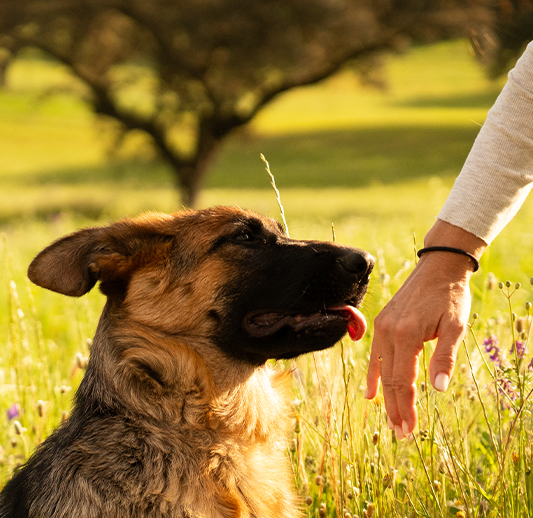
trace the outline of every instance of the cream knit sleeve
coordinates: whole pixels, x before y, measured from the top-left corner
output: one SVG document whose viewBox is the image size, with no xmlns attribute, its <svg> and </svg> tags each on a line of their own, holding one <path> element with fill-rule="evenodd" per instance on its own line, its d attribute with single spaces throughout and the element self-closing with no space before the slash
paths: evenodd
<svg viewBox="0 0 533 518">
<path fill-rule="evenodd" d="M 489 244 L 513 217 L 521 206 L 532 187 L 533 177 L 533 41 L 528 46 L 514 68 L 509 74 L 508 81 L 489 113 L 486 120 L 456 181 L 450 194 L 438 216 L 442 220 L 471 232 Z"/>
</svg>

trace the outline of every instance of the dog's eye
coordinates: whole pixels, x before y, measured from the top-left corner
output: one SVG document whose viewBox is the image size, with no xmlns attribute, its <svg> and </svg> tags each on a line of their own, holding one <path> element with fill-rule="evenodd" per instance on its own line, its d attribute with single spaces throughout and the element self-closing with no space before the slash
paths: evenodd
<svg viewBox="0 0 533 518">
<path fill-rule="evenodd" d="M 238 242 L 246 242 L 251 241 L 254 239 L 250 232 L 243 231 L 233 237 L 233 241 Z"/>
</svg>

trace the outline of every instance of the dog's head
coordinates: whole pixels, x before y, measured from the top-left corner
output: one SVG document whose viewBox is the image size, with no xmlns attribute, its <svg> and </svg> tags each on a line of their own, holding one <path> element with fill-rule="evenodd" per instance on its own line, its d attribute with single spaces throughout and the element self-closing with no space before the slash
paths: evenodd
<svg viewBox="0 0 533 518">
<path fill-rule="evenodd" d="M 259 365 L 270 358 L 290 358 L 307 352 L 330 347 L 349 331 L 353 339 L 360 339 L 367 328 L 364 319 L 358 308 L 365 294 L 373 264 L 372 256 L 362 250 L 325 242 L 292 240 L 285 236 L 279 224 L 249 211 L 226 206 L 198 211 L 184 211 L 169 215 L 153 213 L 115 223 L 107 227 L 85 229 L 58 240 L 40 253 L 29 266 L 30 280 L 43 287 L 69 296 L 80 296 L 88 292 L 98 281 L 112 308 L 120 312 L 121 318 L 159 333 L 173 336 L 187 344 L 210 341 L 228 356 Z"/>
</svg>

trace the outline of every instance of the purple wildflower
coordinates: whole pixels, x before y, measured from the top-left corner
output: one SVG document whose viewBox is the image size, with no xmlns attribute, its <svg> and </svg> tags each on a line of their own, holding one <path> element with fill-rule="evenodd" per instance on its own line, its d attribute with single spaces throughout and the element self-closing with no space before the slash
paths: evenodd
<svg viewBox="0 0 533 518">
<path fill-rule="evenodd" d="M 515 343 L 511 348 L 509 352 L 514 355 L 515 349 L 516 346 L 516 353 L 518 360 L 523 359 L 527 352 L 527 347 L 526 347 L 524 342 L 516 341 L 515 342 Z"/>
<path fill-rule="evenodd" d="M 484 339 L 483 343 L 486 347 L 486 351 L 489 352 L 492 347 L 500 343 L 495 335 L 491 335 L 491 336 Z"/>
<path fill-rule="evenodd" d="M 7 414 L 8 420 L 12 420 L 18 417 L 20 417 L 20 406 L 16 403 L 15 403 L 7 410 Z"/>
<path fill-rule="evenodd" d="M 515 389 L 510 380 L 506 378 L 499 378 L 497 381 L 498 386 L 498 390 L 501 395 L 505 397 L 507 396 L 511 401 L 516 401 L 517 395 Z M 505 401 L 502 400 L 502 404 L 505 405 Z"/>
<path fill-rule="evenodd" d="M 490 354 L 489 356 L 490 360 L 494 362 L 497 366 L 500 366 L 502 362 L 500 355 L 501 350 L 498 346 L 499 342 L 495 335 L 491 335 L 490 337 L 484 339 L 483 344 L 485 347 L 485 351 Z"/>
</svg>

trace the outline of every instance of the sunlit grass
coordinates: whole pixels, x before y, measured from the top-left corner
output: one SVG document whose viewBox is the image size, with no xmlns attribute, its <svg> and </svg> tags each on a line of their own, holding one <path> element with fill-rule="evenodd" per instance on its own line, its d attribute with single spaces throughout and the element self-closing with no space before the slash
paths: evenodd
<svg viewBox="0 0 533 518">
<path fill-rule="evenodd" d="M 378 260 L 363 310 L 370 324 L 368 335 L 356 345 L 345 339 L 333 349 L 303 357 L 280 368 L 296 368 L 294 381 L 295 421 L 289 443 L 297 484 L 307 516 L 357 516 L 450 516 L 529 516 L 533 510 L 530 474 L 533 461 L 531 446 L 531 377 L 529 373 L 530 351 L 519 363 L 510 351 L 513 341 L 529 342 L 531 309 L 525 303 L 533 298 L 527 268 L 521 271 L 511 251 L 496 243 L 482 262 L 482 270 L 473 277 L 473 311 L 480 316 L 471 318 L 472 330 L 459 354 L 458 365 L 447 394 L 436 393 L 428 383 L 426 368 L 422 368 L 418 384 L 420 421 L 413 437 L 399 443 L 387 427 L 382 397 L 368 403 L 363 397 L 372 331 L 371 321 L 412 269 L 414 261 L 412 230 L 418 225 L 408 207 L 409 197 L 401 198 L 398 192 L 391 193 L 401 208 L 395 225 L 387 226 L 386 219 L 372 223 L 377 215 L 342 215 L 350 200 L 336 191 L 312 204 L 310 194 L 288 191 L 281 194 L 292 237 L 332 239 L 330 217 L 334 216 L 336 240 L 368 248 Z M 72 396 L 83 374 L 83 362 L 89 353 L 88 339 L 92 336 L 104 300 L 97 290 L 77 300 L 31 286 L 25 277 L 25 268 L 34 253 L 54 238 L 90 222 L 64 215 L 49 223 L 35 222 L 12 226 L 1 246 L 0 331 L 4 345 L 0 361 L 0 469 L 0 481 L 19 465 L 56 425 L 68 416 Z M 497 370 L 483 341 L 494 334 L 507 361 Z M 504 243 L 522 240 L 524 226 L 509 227 L 502 236 Z M 420 215 L 426 219 L 434 203 L 421 203 Z M 274 217 L 278 208 L 273 192 L 268 210 Z M 426 365 L 434 344 L 427 344 L 423 360 Z M 513 390 L 502 394 L 503 380 L 509 380 Z M 502 267 L 509 276 L 492 275 Z M 218 195 L 232 196 L 231 190 Z M 17 413 L 8 420 L 8 411 Z M 334 198 L 342 200 L 335 208 Z M 506 264 L 498 265 L 501 256 Z"/>
<path fill-rule="evenodd" d="M 349 73 L 339 75 L 315 87 L 295 89 L 286 94 L 261 113 L 253 125 L 259 130 L 268 134 L 289 133 L 305 130 L 312 131 L 343 127 L 388 127 L 437 126 L 471 127 L 484 122 L 487 109 L 493 102 L 503 83 L 488 81 L 481 66 L 474 61 L 466 42 L 459 41 L 428 47 L 417 48 L 403 55 L 383 58 L 385 88 L 381 90 L 363 88 L 356 77 Z"/>
</svg>

